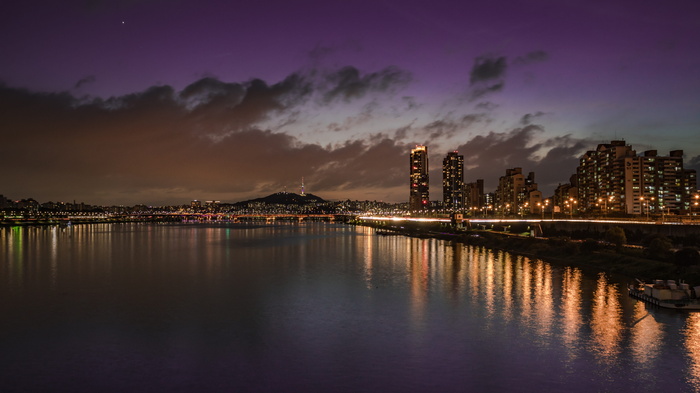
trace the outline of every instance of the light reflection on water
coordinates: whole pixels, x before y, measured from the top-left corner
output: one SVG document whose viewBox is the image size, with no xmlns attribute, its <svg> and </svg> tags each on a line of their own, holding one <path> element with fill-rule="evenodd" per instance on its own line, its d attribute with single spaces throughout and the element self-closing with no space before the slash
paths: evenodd
<svg viewBox="0 0 700 393">
<path fill-rule="evenodd" d="M 374 235 L 373 229 L 332 224 L 284 224 L 268 225 L 90 225 L 67 228 L 7 228 L 0 230 L 0 313 L 7 322 L 0 326 L 0 362 L 14 365 L 0 372 L 0 380 L 12 380 L 17 391 L 71 381 L 87 387 L 116 391 L 129 388 L 230 387 L 267 391 L 297 388 L 306 390 L 421 391 L 478 391 L 536 386 L 544 391 L 669 391 L 700 390 L 700 314 L 683 314 L 651 308 L 626 296 L 623 284 L 604 274 L 588 275 L 575 267 L 559 266 L 513 254 L 436 240 Z M 122 372 L 139 363 L 145 371 L 124 379 Z M 38 364 L 53 368 L 51 373 L 41 373 Z M 41 356 L 33 356 L 27 349 L 41 348 Z"/>
<path fill-rule="evenodd" d="M 593 351 L 600 362 L 606 365 L 611 365 L 615 363 L 620 353 L 620 342 L 622 338 L 623 323 L 622 322 L 622 311 L 619 302 L 620 294 L 615 285 L 610 283 L 605 274 L 599 273 L 595 291 L 593 294 L 593 304 L 591 316 L 591 327 L 593 331 L 592 344 Z"/>
<path fill-rule="evenodd" d="M 689 362 L 689 371 L 686 376 L 686 378 L 690 386 L 692 386 L 695 391 L 700 391 L 700 313 L 693 313 L 687 318 L 685 326 L 683 330 L 684 339 L 683 346 L 687 354 Z"/>
<path fill-rule="evenodd" d="M 561 338 L 566 356 L 564 360 L 567 374 L 575 373 L 577 370 L 575 366 L 579 355 L 579 345 L 581 334 L 580 332 L 583 324 L 581 313 L 582 304 L 581 291 L 582 272 L 579 268 L 566 267 L 563 271 L 562 277 L 561 296 L 561 305 L 560 310 L 562 321 Z"/>
</svg>

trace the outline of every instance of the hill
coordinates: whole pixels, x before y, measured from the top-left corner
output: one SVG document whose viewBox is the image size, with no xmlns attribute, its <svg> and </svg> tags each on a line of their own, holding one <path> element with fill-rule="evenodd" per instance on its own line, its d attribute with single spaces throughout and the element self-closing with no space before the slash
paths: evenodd
<svg viewBox="0 0 700 393">
<path fill-rule="evenodd" d="M 235 203 L 234 206 L 243 206 L 252 203 L 280 204 L 285 205 L 302 205 L 314 203 L 322 203 L 326 201 L 319 197 L 312 194 L 307 194 L 303 195 L 285 192 L 278 192 L 264 197 Z"/>
</svg>

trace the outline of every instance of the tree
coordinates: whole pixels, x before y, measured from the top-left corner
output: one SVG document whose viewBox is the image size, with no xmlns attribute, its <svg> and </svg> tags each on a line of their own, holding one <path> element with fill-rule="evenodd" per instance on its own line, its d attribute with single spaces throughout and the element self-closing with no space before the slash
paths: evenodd
<svg viewBox="0 0 700 393">
<path fill-rule="evenodd" d="M 660 259 L 668 259 L 671 255 L 671 251 L 672 245 L 671 241 L 667 238 L 663 236 L 659 236 L 652 239 L 645 251 L 650 257 Z"/>
<path fill-rule="evenodd" d="M 685 247 L 675 252 L 674 257 L 675 263 L 680 266 L 692 266 L 700 264 L 700 253 L 697 248 L 691 247 Z"/>
<path fill-rule="evenodd" d="M 625 232 L 623 228 L 619 227 L 612 227 L 607 230 L 605 234 L 605 239 L 609 242 L 615 244 L 616 248 L 620 249 L 623 244 L 626 244 L 627 241 Z"/>
</svg>

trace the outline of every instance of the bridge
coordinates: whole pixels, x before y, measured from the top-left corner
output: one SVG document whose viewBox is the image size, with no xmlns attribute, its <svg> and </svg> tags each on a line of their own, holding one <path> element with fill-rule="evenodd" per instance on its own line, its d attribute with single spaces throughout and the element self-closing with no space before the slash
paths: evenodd
<svg viewBox="0 0 700 393">
<path fill-rule="evenodd" d="M 330 222 L 339 220 L 343 220 L 344 216 L 332 214 L 292 214 L 288 213 L 272 214 L 257 214 L 253 213 L 249 214 L 215 213 L 188 213 L 179 212 L 175 213 L 140 213 L 124 215 L 123 217 L 134 220 L 153 221 L 169 221 L 192 222 L 264 222 L 269 223 L 277 221 L 294 221 L 298 222 L 307 221 L 325 221 Z"/>
</svg>

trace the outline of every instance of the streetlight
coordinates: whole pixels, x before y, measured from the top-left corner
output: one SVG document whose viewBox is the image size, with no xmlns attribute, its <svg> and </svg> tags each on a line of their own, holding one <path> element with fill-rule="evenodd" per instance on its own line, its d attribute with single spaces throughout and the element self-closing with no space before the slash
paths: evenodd
<svg viewBox="0 0 700 393">
<path fill-rule="evenodd" d="M 570 212 L 570 218 L 573 219 L 573 215 L 574 205 L 578 203 L 577 202 L 572 196 L 570 199 L 569 197 L 569 205 L 571 209 Z"/>
<path fill-rule="evenodd" d="M 664 222 L 664 217 L 665 209 L 667 209 L 667 215 L 671 216 L 670 215 L 670 205 L 664 206 L 665 205 L 660 205 L 661 211 L 661 222 Z"/>
<path fill-rule="evenodd" d="M 641 196 L 640 199 L 641 202 L 642 200 L 642 214 L 645 206 L 646 206 L 646 210 L 647 220 L 649 220 L 649 204 L 646 202 L 643 201 L 645 200 L 643 196 Z"/>
<path fill-rule="evenodd" d="M 607 214 L 607 209 L 608 211 L 607 204 L 609 202 L 613 203 L 612 202 L 614 198 L 614 196 L 612 195 L 606 198 L 599 198 L 598 200 L 599 204 L 602 203 L 604 204 L 604 218 Z"/>
<path fill-rule="evenodd" d="M 524 217 L 524 211 L 529 207 L 529 203 L 526 202 L 525 204 L 520 206 L 520 211 L 521 219 L 525 218 Z"/>
</svg>

